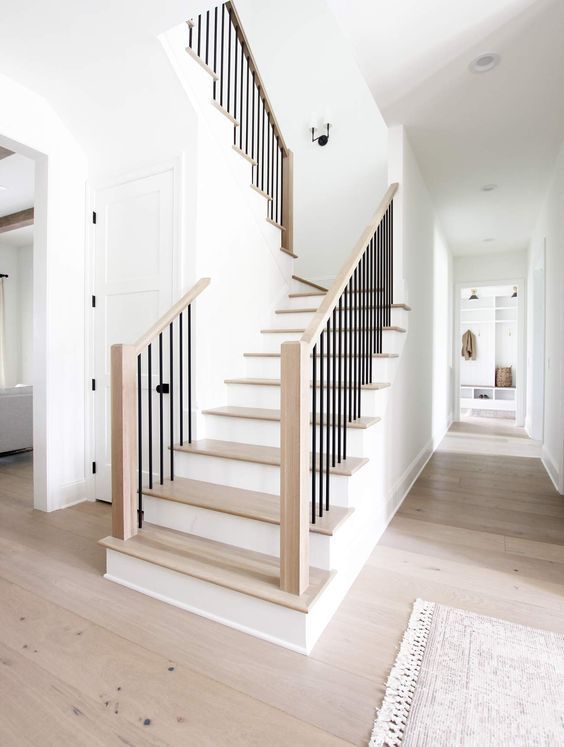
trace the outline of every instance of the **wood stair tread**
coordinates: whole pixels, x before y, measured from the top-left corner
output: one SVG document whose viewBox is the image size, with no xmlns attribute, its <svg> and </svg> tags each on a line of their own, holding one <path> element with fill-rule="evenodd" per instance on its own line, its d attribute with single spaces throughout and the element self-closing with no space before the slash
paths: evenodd
<svg viewBox="0 0 564 747">
<path fill-rule="evenodd" d="M 280 498 L 276 495 L 205 482 L 175 476 L 174 481 L 165 480 L 163 485 L 154 484 L 152 489 L 145 487 L 142 493 L 154 497 L 200 508 L 272 524 L 280 525 Z M 353 513 L 354 509 L 334 506 L 321 517 L 317 517 L 315 525 L 310 523 L 310 532 L 332 536 L 340 525 Z"/>
<path fill-rule="evenodd" d="M 391 306 L 392 309 L 402 309 L 407 311 L 411 311 L 412 309 L 408 304 L 402 303 L 392 303 Z"/>
<path fill-rule="evenodd" d="M 200 537 L 146 524 L 136 535 L 125 541 L 110 536 L 100 540 L 99 544 L 106 548 L 204 581 L 276 604 L 305 613 L 309 610 L 333 576 L 332 572 L 310 568 L 310 585 L 300 597 L 280 590 L 279 558 L 239 548 Z"/>
<path fill-rule="evenodd" d="M 276 409 L 244 407 L 240 406 L 222 406 L 220 407 L 203 410 L 202 414 L 227 417 L 278 422 L 280 421 L 280 410 Z M 366 429 L 380 422 L 381 418 L 366 416 L 348 423 L 347 427 L 355 429 Z M 321 421 L 318 413 L 316 419 L 317 425 Z M 312 421 L 312 417 L 310 413 L 310 424 Z"/>
<path fill-rule="evenodd" d="M 305 333 L 305 328 L 266 328 L 260 330 L 261 334 L 284 333 L 288 334 Z M 382 331 L 390 331 L 404 333 L 408 332 L 405 328 L 395 325 L 382 327 Z M 364 332 L 369 330 L 363 328 L 354 328 L 344 329 L 336 328 L 334 332 Z"/>
<path fill-rule="evenodd" d="M 225 384 L 237 384 L 263 386 L 280 386 L 280 379 L 272 378 L 262 378 L 243 377 L 239 378 L 225 379 Z M 377 390 L 387 388 L 392 385 L 388 382 L 375 382 L 371 383 L 362 384 L 360 389 L 373 390 Z M 342 384 L 337 382 L 337 388 L 342 388 Z M 324 384 L 324 388 L 326 388 L 327 384 Z M 310 389 L 312 386 L 311 381 L 310 383 Z M 318 383 L 317 388 L 321 385 Z"/>
<path fill-rule="evenodd" d="M 218 81 L 219 77 L 207 63 L 191 48 L 188 46 L 184 49 L 189 55 L 193 59 L 214 79 L 212 80 Z"/>
<path fill-rule="evenodd" d="M 280 352 L 248 352 L 244 353 L 244 357 L 271 357 L 280 358 L 281 356 Z M 396 358 L 400 357 L 398 353 L 373 353 L 372 356 L 374 358 Z M 326 355 L 323 356 L 326 357 Z"/>
<path fill-rule="evenodd" d="M 302 277 L 295 274 L 293 274 L 292 279 L 296 280 L 296 281 L 306 285 L 317 290 L 322 291 L 326 293 L 328 289 L 320 285 Z"/>
<path fill-rule="evenodd" d="M 296 259 L 300 258 L 295 253 L 284 247 L 280 247 L 280 251 L 286 254 L 295 259 Z"/>
<path fill-rule="evenodd" d="M 180 452 L 202 455 L 248 462 L 273 466 L 280 466 L 280 448 L 274 447 L 211 439 L 203 439 L 189 444 L 175 444 L 174 449 Z M 367 463 L 369 459 L 349 456 L 339 464 L 330 468 L 330 472 L 337 475 L 350 476 Z"/>
<path fill-rule="evenodd" d="M 289 293 L 288 296 L 290 298 L 299 298 L 316 297 L 325 296 L 327 291 L 313 290 L 310 291 L 298 291 Z"/>
</svg>

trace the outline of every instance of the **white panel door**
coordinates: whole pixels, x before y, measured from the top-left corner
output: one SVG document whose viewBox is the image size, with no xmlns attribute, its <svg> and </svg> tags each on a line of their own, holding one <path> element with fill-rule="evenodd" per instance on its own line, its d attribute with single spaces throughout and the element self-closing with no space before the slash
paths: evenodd
<svg viewBox="0 0 564 747">
<path fill-rule="evenodd" d="M 133 344 L 172 304 L 174 226 L 174 171 L 170 170 L 99 190 L 96 194 L 95 257 L 95 292 L 96 298 L 94 334 L 94 359 L 96 384 L 95 399 L 95 459 L 96 463 L 95 496 L 97 500 L 111 501 L 110 346 L 115 343 Z"/>
</svg>

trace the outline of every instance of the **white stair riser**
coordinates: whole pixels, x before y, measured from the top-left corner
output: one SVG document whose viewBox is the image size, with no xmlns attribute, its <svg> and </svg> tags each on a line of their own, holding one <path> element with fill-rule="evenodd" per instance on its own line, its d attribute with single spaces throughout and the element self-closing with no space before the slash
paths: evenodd
<svg viewBox="0 0 564 747">
<path fill-rule="evenodd" d="M 144 521 L 149 523 L 246 549 L 278 557 L 280 552 L 280 529 L 278 525 L 156 498 L 151 496 L 144 496 L 143 506 L 144 512 Z M 335 569 L 335 553 L 332 549 L 334 542 L 331 536 L 310 532 L 310 565 L 326 570 Z"/>
<path fill-rule="evenodd" d="M 278 495 L 280 494 L 280 470 L 278 466 L 268 465 L 184 452 L 177 452 L 175 463 L 175 472 L 177 476 L 219 484 Z M 330 474 L 330 493 L 332 502 L 336 505 L 349 506 L 354 496 L 354 484 L 358 474 L 362 473 L 362 468 L 352 476 Z"/>
<path fill-rule="evenodd" d="M 279 421 L 254 420 L 245 418 L 206 415 L 205 426 L 206 438 L 243 443 L 257 444 L 275 447 L 280 447 L 280 425 Z M 370 456 L 365 451 L 365 436 L 368 429 L 347 428 L 347 443 L 348 453 L 358 456 Z M 319 435 L 319 427 L 316 431 Z"/>
<path fill-rule="evenodd" d="M 267 386 L 255 384 L 228 384 L 228 404 L 234 406 L 253 407 L 279 409 L 280 405 L 280 386 Z M 361 393 L 362 401 L 362 414 L 368 416 L 381 417 L 384 412 L 389 387 L 378 390 L 369 390 L 363 389 Z M 319 401 L 319 387 L 317 400 Z"/>
<path fill-rule="evenodd" d="M 111 550 L 107 550 L 105 578 L 191 612 L 301 653 L 309 653 L 319 635 L 331 617 L 326 613 L 317 621 L 311 617 L 318 605 L 314 605 L 310 613 L 306 614 L 241 593 Z"/>
<path fill-rule="evenodd" d="M 280 308 L 290 308 L 294 309 L 303 308 L 318 308 L 323 299 L 323 296 L 311 296 L 292 298 L 288 296 L 281 305 Z M 299 292 L 305 290 L 305 288 L 300 288 Z"/>
<path fill-rule="evenodd" d="M 309 313 L 273 314 L 272 321 L 272 327 L 280 328 L 281 327 L 290 327 L 307 328 L 313 316 L 313 312 L 307 312 Z M 298 308 L 302 308 L 309 307 L 309 304 L 304 304 Z"/>
<path fill-rule="evenodd" d="M 313 317 L 314 311 L 309 312 L 274 314 L 272 318 L 272 327 L 278 328 L 285 327 L 293 328 L 298 327 L 306 328 Z M 345 326 L 347 320 L 351 320 L 353 325 L 360 322 L 361 326 L 366 323 L 365 319 L 361 317 L 361 310 L 352 309 L 345 312 L 342 308 L 341 315 L 343 326 Z M 392 325 L 406 327 L 408 320 L 408 312 L 403 309 L 392 309 L 391 313 Z M 285 308 L 301 309 L 302 308 L 315 308 L 318 304 L 306 302 L 300 305 L 296 304 Z M 368 318 L 367 326 L 371 325 L 371 317 Z"/>
<path fill-rule="evenodd" d="M 397 309 L 392 309 L 391 316 L 393 325 L 396 325 L 407 329 L 409 322 L 409 316 L 410 312 L 404 309 L 399 309 L 395 308 Z"/>
<path fill-rule="evenodd" d="M 253 378 L 280 378 L 280 365 L 281 361 L 280 357 L 262 357 L 246 356 L 245 359 L 247 376 Z M 395 371 L 398 359 L 382 358 L 372 358 L 372 380 L 379 382 L 390 382 Z M 343 366 L 348 363 L 349 359 L 343 358 Z M 338 367 L 339 361 L 336 362 Z"/>
<path fill-rule="evenodd" d="M 261 333 L 260 352 L 280 352 L 280 347 L 283 342 L 290 341 L 298 341 L 304 332 L 286 332 L 282 333 L 274 332 Z M 382 332 L 382 352 L 393 353 L 399 353 L 403 344 L 404 333 L 388 330 Z M 302 327 L 295 327 L 292 325 L 279 325 L 279 328 L 288 329 L 305 329 Z M 349 344 L 344 342 L 344 335 L 342 345 Z M 274 329 L 274 327 L 268 327 L 268 329 Z"/>
</svg>

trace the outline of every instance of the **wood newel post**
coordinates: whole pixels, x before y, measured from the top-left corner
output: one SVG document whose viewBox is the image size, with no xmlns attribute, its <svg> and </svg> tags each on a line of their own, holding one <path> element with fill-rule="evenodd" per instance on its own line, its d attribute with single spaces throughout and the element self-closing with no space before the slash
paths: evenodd
<svg viewBox="0 0 564 747">
<path fill-rule="evenodd" d="M 309 479 L 310 474 L 309 435 L 309 345 L 300 341 L 283 343 L 281 350 L 281 414 L 280 531 L 280 569 L 281 589 L 300 596 L 309 585 Z"/>
<path fill-rule="evenodd" d="M 137 533 L 136 507 L 137 501 L 137 488 L 135 475 L 136 459 L 136 348 L 132 345 L 115 344 L 111 348 L 111 464 L 112 486 L 112 536 L 122 539 L 128 539 Z"/>
<path fill-rule="evenodd" d="M 285 229 L 282 233 L 281 243 L 283 248 L 291 252 L 294 252 L 293 229 L 293 183 L 294 177 L 293 152 L 289 150 L 283 157 L 283 198 L 282 225 Z"/>
</svg>

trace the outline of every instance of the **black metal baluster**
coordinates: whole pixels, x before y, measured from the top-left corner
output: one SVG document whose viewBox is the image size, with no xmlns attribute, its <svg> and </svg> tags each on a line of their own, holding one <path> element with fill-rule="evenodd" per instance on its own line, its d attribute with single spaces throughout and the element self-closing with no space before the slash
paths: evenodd
<svg viewBox="0 0 564 747">
<path fill-rule="evenodd" d="M 263 99 L 262 104 L 262 124 L 261 147 L 260 159 L 261 177 L 261 188 L 264 192 L 264 171 L 265 173 L 264 165 L 265 157 L 264 159 L 265 147 L 265 126 L 266 112 L 265 103 Z"/>
<path fill-rule="evenodd" d="M 171 322 L 169 326 L 169 373 L 170 377 L 169 392 L 169 413 L 170 451 L 170 479 L 174 481 L 174 350 L 173 327 L 173 322 Z"/>
<path fill-rule="evenodd" d="M 232 23 L 231 16 L 229 16 L 228 23 L 228 31 L 227 54 L 227 93 L 226 108 L 231 114 L 231 61 L 232 39 Z"/>
<path fill-rule="evenodd" d="M 360 309 L 361 287 L 361 278 L 358 265 L 355 271 L 356 279 L 356 287 L 357 291 L 356 296 L 356 312 L 355 310 L 356 322 L 357 350 L 356 369 L 356 400 L 355 421 L 361 414 L 361 364 L 362 360 L 361 355 L 361 316 Z"/>
<path fill-rule="evenodd" d="M 393 214 L 394 208 L 394 204 L 392 200 L 389 207 L 390 215 L 390 303 L 393 304 L 394 300 L 394 229 Z"/>
<path fill-rule="evenodd" d="M 320 359 L 319 363 L 320 371 L 320 411 L 319 434 L 319 484 L 319 516 L 323 517 L 323 449 L 324 405 L 324 398 L 323 394 L 324 390 L 324 330 L 320 336 Z M 314 462 L 314 468 L 318 467 Z"/>
<path fill-rule="evenodd" d="M 280 224 L 282 224 L 284 213 L 284 194 L 285 172 L 285 162 L 284 153 L 281 149 L 280 188 Z"/>
<path fill-rule="evenodd" d="M 187 355 L 188 359 L 187 363 L 188 371 L 188 443 L 192 443 L 192 367 L 191 363 L 192 359 L 191 340 L 191 305 L 189 305 L 187 311 Z"/>
<path fill-rule="evenodd" d="M 213 51 L 213 70 L 217 75 L 217 46 L 218 24 L 218 7 L 216 6 L 214 10 L 214 28 Z M 214 79 L 213 88 L 213 97 L 216 101 L 217 93 L 217 81 L 218 80 Z"/>
<path fill-rule="evenodd" d="M 152 409 L 153 399 L 152 376 L 152 345 L 148 344 L 148 358 L 147 369 L 148 367 L 147 380 L 148 384 L 147 388 L 148 396 L 147 400 L 148 410 L 148 460 L 149 482 L 149 488 L 152 489 L 153 485 L 153 430 Z"/>
<path fill-rule="evenodd" d="M 179 354 L 179 408 L 180 412 L 179 417 L 179 441 L 181 446 L 184 444 L 184 419 L 183 415 L 184 401 L 184 384 L 183 361 L 183 312 L 180 312 L 179 317 L 178 332 Z"/>
<path fill-rule="evenodd" d="M 350 419 L 352 423 L 356 418 L 356 409 L 357 399 L 356 395 L 357 377 L 357 361 L 358 353 L 356 329 L 356 306 L 357 302 L 356 283 L 356 273 L 353 271 L 352 278 L 351 309 L 351 316 L 350 323 L 352 339 L 352 351 L 353 355 L 352 366 L 352 372 L 351 382 L 353 386 L 352 397 L 352 402 L 350 412 Z"/>
<path fill-rule="evenodd" d="M 314 345 L 312 355 L 313 357 L 312 366 L 312 440 L 311 462 L 312 466 L 311 472 L 312 488 L 311 494 L 312 498 L 312 516 L 311 520 L 312 524 L 316 524 L 316 451 L 317 429 L 317 345 Z"/>
<path fill-rule="evenodd" d="M 253 70 L 252 75 L 252 96 L 251 129 L 251 156 L 254 160 L 255 156 L 255 100 L 256 88 L 255 75 Z"/>
<path fill-rule="evenodd" d="M 198 17 L 198 32 L 197 49 L 197 53 L 198 57 L 200 57 L 201 47 L 201 14 L 199 14 Z"/>
<path fill-rule="evenodd" d="M 138 444 L 137 448 L 138 452 L 138 516 L 138 525 L 141 529 L 143 522 L 143 514 L 142 510 L 143 500 L 143 482 L 142 451 L 143 445 L 142 430 L 143 426 L 142 413 L 142 356 L 138 353 L 137 360 L 137 418 Z"/>
<path fill-rule="evenodd" d="M 222 5 L 221 20 L 221 40 L 220 63 L 220 105 L 224 106 L 223 105 L 224 77 L 223 73 L 224 69 L 224 63 L 225 27 L 225 4 Z"/>
<path fill-rule="evenodd" d="M 325 478 L 326 482 L 325 499 L 325 509 L 329 510 L 330 471 L 331 419 L 331 387 L 334 386 L 334 381 L 331 381 L 331 320 L 329 319 L 326 326 L 327 334 L 327 374 L 326 397 L 326 409 L 327 413 L 326 420 L 326 465 Z"/>
<path fill-rule="evenodd" d="M 189 38 L 188 43 L 190 48 L 192 49 L 193 43 L 193 21 L 188 24 L 189 31 L 188 32 Z"/>
<path fill-rule="evenodd" d="M 352 311 L 350 307 L 351 301 L 352 276 L 347 285 L 345 299 L 346 349 L 346 353 L 348 365 L 348 389 L 345 404 L 345 428 L 352 417 L 352 390 L 353 384 L 352 373 L 353 349 L 352 326 Z M 344 455 L 346 459 L 346 431 L 345 429 L 344 439 Z"/>
<path fill-rule="evenodd" d="M 270 120 L 270 116 L 267 111 L 266 122 L 266 169 L 265 167 L 266 174 L 266 189 L 264 190 L 268 195 L 269 193 L 270 167 L 269 150 L 270 152 L 270 139 L 271 133 Z M 267 206 L 267 215 L 269 215 L 269 206 Z"/>
<path fill-rule="evenodd" d="M 339 385 L 337 401 L 338 405 L 337 458 L 340 464 L 342 455 L 342 431 L 343 425 L 342 414 L 343 395 L 345 391 L 345 386 L 343 378 L 343 330 L 342 311 L 343 295 L 340 296 L 338 304 L 338 325 L 339 333 L 337 337 L 338 343 L 338 381 Z"/>
<path fill-rule="evenodd" d="M 377 312 L 377 332 L 378 338 L 377 345 L 377 349 L 379 353 L 383 352 L 382 337 L 382 318 L 381 309 L 382 293 L 381 286 L 382 282 L 381 277 L 382 256 L 381 249 L 381 224 L 380 222 L 377 232 Z"/>
<path fill-rule="evenodd" d="M 240 76 L 239 119 L 239 147 L 243 150 L 243 144 L 244 114 L 243 108 L 244 108 L 243 94 L 244 88 L 244 63 L 245 59 L 243 43 L 241 41 L 241 53 Z"/>
<path fill-rule="evenodd" d="M 206 64 L 209 64 L 209 22 L 210 12 L 209 9 L 206 13 L 206 20 L 205 43 L 205 60 Z"/>
<path fill-rule="evenodd" d="M 336 423 L 337 401 L 337 393 L 338 389 L 341 385 L 341 381 L 337 381 L 337 329 L 337 318 L 336 309 L 334 309 L 332 313 L 332 333 L 333 337 L 332 344 L 332 423 L 332 466 L 335 468 L 337 451 L 336 444 L 336 433 L 337 427 Z"/>
<path fill-rule="evenodd" d="M 369 350 L 369 341 L 368 337 L 369 333 L 368 314 L 368 305 L 367 266 L 368 262 L 367 251 L 366 248 L 362 259 L 363 275 L 363 350 L 364 354 L 363 369 L 363 383 L 366 384 L 368 380 Z"/>
<path fill-rule="evenodd" d="M 235 48 L 234 55 L 234 70 L 233 93 L 234 104 L 233 113 L 234 118 L 237 119 L 237 104 L 238 82 L 238 39 L 237 30 L 235 27 L 234 40 L 234 44 Z M 233 131 L 234 140 L 234 144 L 236 145 L 237 139 L 237 128 L 238 127 L 234 126 Z"/>
<path fill-rule="evenodd" d="M 162 337 L 162 332 L 159 335 L 159 397 L 159 465 L 160 485 L 164 483 L 164 441 L 163 424 L 164 417 L 163 386 L 163 360 Z"/>
<path fill-rule="evenodd" d="M 249 59 L 250 58 L 246 57 L 246 66 L 247 70 L 246 81 L 246 93 L 245 116 L 245 153 L 249 154 L 249 94 L 250 74 Z"/>
<path fill-rule="evenodd" d="M 369 312 L 368 316 L 369 322 L 369 382 L 372 383 L 373 379 L 373 367 L 374 345 L 374 319 L 373 315 L 374 309 L 373 305 L 374 301 L 373 263 L 374 261 L 373 255 L 374 243 L 374 237 L 370 239 L 369 250 L 368 280 L 369 286 Z"/>
</svg>

